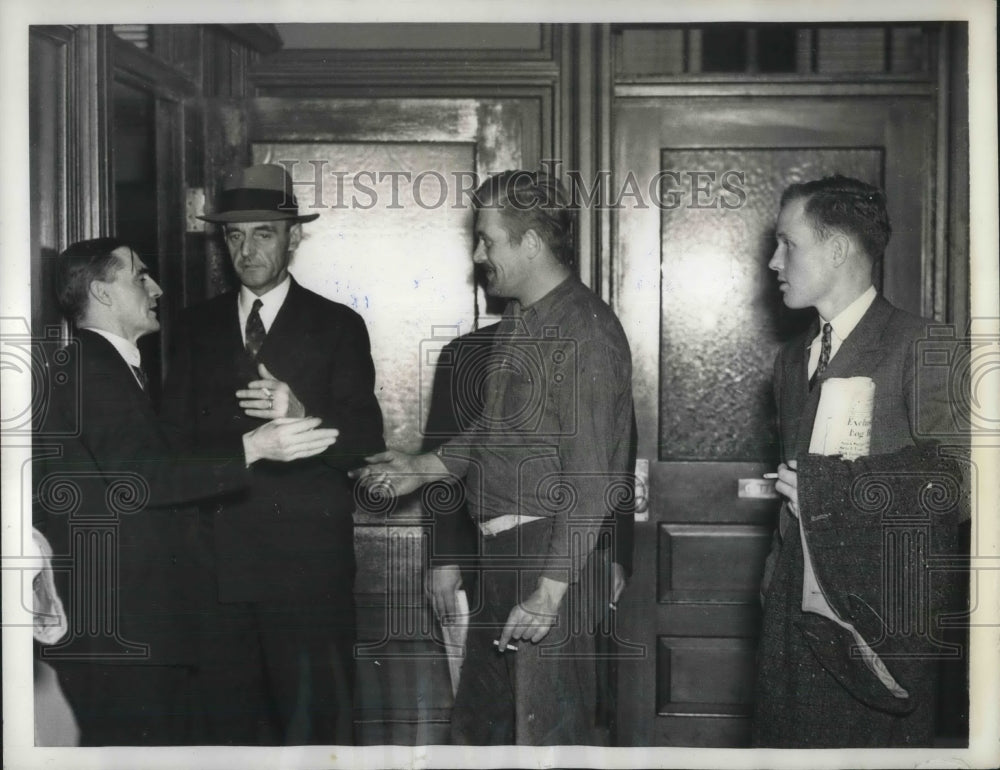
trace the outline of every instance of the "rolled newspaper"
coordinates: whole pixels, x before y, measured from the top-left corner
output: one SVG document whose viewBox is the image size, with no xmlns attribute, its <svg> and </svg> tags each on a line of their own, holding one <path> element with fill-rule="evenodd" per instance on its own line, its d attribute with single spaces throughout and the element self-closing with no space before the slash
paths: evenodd
<svg viewBox="0 0 1000 770">
<path fill-rule="evenodd" d="M 871 440 L 871 429 L 875 388 L 875 384 L 869 377 L 831 378 L 822 382 L 820 398 L 814 423 L 809 450 L 811 454 L 832 455 L 842 455 L 846 461 L 869 455 Z"/>
<path fill-rule="evenodd" d="M 469 607 L 467 593 L 460 588 L 456 593 L 457 617 L 450 618 L 449 624 L 442 624 L 442 632 L 446 650 L 453 693 L 453 696 L 457 694 L 462 665 L 464 660 L 465 646 L 469 623 Z"/>
</svg>

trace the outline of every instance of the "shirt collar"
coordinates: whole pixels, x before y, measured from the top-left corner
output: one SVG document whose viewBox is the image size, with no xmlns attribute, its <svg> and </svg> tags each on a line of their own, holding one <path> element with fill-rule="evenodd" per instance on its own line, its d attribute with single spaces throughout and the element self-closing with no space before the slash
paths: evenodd
<svg viewBox="0 0 1000 770">
<path fill-rule="evenodd" d="M 141 354 L 138 348 L 133 344 L 127 340 L 116 334 L 96 327 L 82 327 L 105 338 L 112 345 L 129 366 L 141 367 Z"/>
<path fill-rule="evenodd" d="M 869 286 L 867 290 L 860 295 L 834 318 L 828 321 L 832 325 L 833 334 L 842 341 L 846 340 L 863 317 L 877 296 L 874 286 Z M 827 321 L 821 317 L 820 319 L 821 325 Z"/>
<path fill-rule="evenodd" d="M 283 304 L 290 288 L 291 280 L 289 275 L 282 282 L 264 294 L 258 296 L 245 286 L 241 286 L 239 294 L 239 303 L 241 315 L 248 315 L 253 307 L 254 300 L 261 299 L 263 307 L 261 311 L 262 315 L 266 310 L 272 318 Z"/>
<path fill-rule="evenodd" d="M 522 307 L 518 300 L 512 300 L 508 307 L 511 315 L 523 319 L 529 333 L 535 334 L 539 331 L 536 327 L 538 323 L 548 317 L 558 309 L 567 296 L 572 294 L 574 286 L 578 281 L 574 275 L 571 274 L 542 297 L 527 307 Z"/>
</svg>

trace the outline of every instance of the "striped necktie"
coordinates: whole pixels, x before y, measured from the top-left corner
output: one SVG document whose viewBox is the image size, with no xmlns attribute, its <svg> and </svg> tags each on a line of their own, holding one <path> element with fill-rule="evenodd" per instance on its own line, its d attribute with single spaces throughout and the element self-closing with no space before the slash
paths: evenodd
<svg viewBox="0 0 1000 770">
<path fill-rule="evenodd" d="M 251 358 L 256 361 L 260 350 L 265 340 L 266 334 L 259 311 L 263 304 L 260 299 L 256 299 L 253 304 L 251 311 L 247 318 L 245 331 L 246 345 L 246 349 Z"/>
<path fill-rule="evenodd" d="M 824 372 L 828 365 L 831 357 L 832 335 L 832 327 L 830 323 L 825 323 L 822 328 L 821 349 L 820 355 L 816 370 L 810 379 L 809 386 L 811 390 L 814 386 L 819 376 Z"/>
<path fill-rule="evenodd" d="M 148 390 L 148 377 L 142 367 L 130 365 L 130 367 L 140 386 L 144 392 Z"/>
</svg>

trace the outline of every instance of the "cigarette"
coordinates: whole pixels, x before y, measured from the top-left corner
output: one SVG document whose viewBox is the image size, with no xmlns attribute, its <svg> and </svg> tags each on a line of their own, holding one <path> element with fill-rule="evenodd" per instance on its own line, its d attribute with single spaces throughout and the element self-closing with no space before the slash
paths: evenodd
<svg viewBox="0 0 1000 770">
<path fill-rule="evenodd" d="M 517 651 L 518 647 L 514 645 L 507 643 L 504 649 L 507 651 Z M 499 649 L 500 643 L 499 645 L 499 640 L 493 640 L 493 645 Z"/>
<path fill-rule="evenodd" d="M 774 472 L 771 472 L 763 474 L 763 479 L 776 480 L 778 477 L 778 473 Z"/>
</svg>

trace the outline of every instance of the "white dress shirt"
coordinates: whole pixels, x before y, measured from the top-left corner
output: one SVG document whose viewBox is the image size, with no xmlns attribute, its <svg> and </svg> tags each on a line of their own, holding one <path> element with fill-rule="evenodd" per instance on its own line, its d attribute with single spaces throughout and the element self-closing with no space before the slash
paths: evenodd
<svg viewBox="0 0 1000 770">
<path fill-rule="evenodd" d="M 238 303 L 238 314 L 241 337 L 245 346 L 246 322 L 255 300 L 260 299 L 262 303 L 259 313 L 265 332 L 269 332 L 275 318 L 286 298 L 290 287 L 290 277 L 286 276 L 285 280 L 265 294 L 257 296 L 245 286 L 241 286 Z"/>
<path fill-rule="evenodd" d="M 831 362 L 841 346 L 863 317 L 877 296 L 874 286 L 869 286 L 867 290 L 860 295 L 833 319 L 828 321 L 820 316 L 820 332 L 811 343 L 807 374 L 811 378 L 816 371 L 821 353 L 822 327 L 826 322 L 830 323 L 832 327 L 830 360 Z"/>
</svg>

